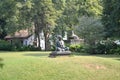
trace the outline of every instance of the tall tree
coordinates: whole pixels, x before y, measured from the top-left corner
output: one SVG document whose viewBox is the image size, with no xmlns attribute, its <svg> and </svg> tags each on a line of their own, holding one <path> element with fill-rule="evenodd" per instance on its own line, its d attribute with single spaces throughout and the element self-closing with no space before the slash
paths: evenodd
<svg viewBox="0 0 120 80">
<path fill-rule="evenodd" d="M 15 16 L 14 16 L 16 14 L 16 2 L 14 0 L 4 0 L 0 2 L 0 9 L 1 11 L 0 11 L 0 14 L 1 16 L 0 16 L 0 28 L 1 28 L 1 32 L 0 33 L 1 33 L 1 36 L 2 38 L 5 36 L 4 33 L 6 34 L 6 31 L 9 32 L 11 31 L 11 32 L 14 32 L 15 31 L 15 28 L 13 28 L 13 26 L 12 27 L 8 24 L 11 23 L 11 26 L 14 22 L 15 21 Z M 9 30 L 10 27 L 14 29 L 11 31 L 11 29 Z M 13 23 L 11 23 L 12 21 Z M 8 25 L 10 26 L 8 27 Z M 14 26 L 15 27 L 15 26 Z M 4 35 L 4 36 L 3 35 Z M 3 37 L 2 37 L 3 36 Z"/>
<path fill-rule="evenodd" d="M 101 0 L 65 0 L 65 7 L 64 7 L 62 16 L 57 20 L 58 25 L 57 25 L 55 29 L 59 32 L 64 32 L 66 29 L 68 32 L 70 37 L 71 33 L 71 29 L 72 31 L 76 25 L 77 27 L 78 23 L 78 18 L 82 17 L 83 16 L 94 16 L 98 17 L 101 16 L 102 12 L 102 7 Z"/>
<path fill-rule="evenodd" d="M 35 27 L 37 31 L 35 32 L 38 34 L 43 30 L 45 38 L 45 49 L 48 50 L 49 49 L 48 45 L 49 47 L 49 37 L 52 27 L 56 24 L 55 21 L 57 18 L 57 13 L 55 12 L 57 12 L 55 8 L 54 9 L 54 5 L 52 1 L 53 0 L 32 0 L 33 6 L 32 10 L 33 16 Z"/>
<path fill-rule="evenodd" d="M 50 32 L 52 28 L 55 24 L 55 21 L 57 17 L 56 15 L 57 11 L 54 7 L 54 5 L 52 1 L 53 0 L 20 0 L 16 1 L 12 0 L 17 4 L 15 4 L 16 8 L 16 11 L 13 19 L 10 19 L 9 23 L 8 25 L 11 26 L 15 26 L 15 28 L 13 29 L 18 30 L 25 28 L 32 28 L 30 27 L 34 25 L 35 29 L 36 38 L 38 38 L 39 45 L 38 45 L 40 48 L 40 34 L 42 30 L 44 32 L 45 40 L 45 45 L 47 51 L 48 47 L 47 49 L 48 43 L 49 42 L 48 40 L 50 33 Z M 10 24 L 11 21 L 12 24 Z"/>
<path fill-rule="evenodd" d="M 84 39 L 87 44 L 91 45 L 95 45 L 95 42 L 98 41 L 102 40 L 104 33 L 103 34 L 104 28 L 102 24 L 100 19 L 93 17 L 88 17 L 84 16 L 80 18 L 79 19 L 79 26 L 76 26 L 76 28 L 75 26 L 76 32 L 80 37 Z"/>
<path fill-rule="evenodd" d="M 54 5 L 57 10 L 58 14 L 59 12 L 58 19 L 56 21 L 57 25 L 55 27 L 53 31 L 54 33 L 54 35 L 62 35 L 63 38 L 64 35 L 65 30 L 66 31 L 65 21 L 64 23 L 65 19 L 63 13 L 65 9 L 66 3 L 65 1 L 67 0 L 53 0 Z"/>
<path fill-rule="evenodd" d="M 100 19 L 93 17 L 89 17 L 83 16 L 85 17 L 81 17 L 79 20 L 79 26 L 76 26 L 75 30 L 76 28 L 76 32 L 79 36 L 80 37 L 84 39 L 85 46 L 86 44 L 89 49 L 88 51 L 90 52 L 88 53 L 95 53 L 95 51 L 96 43 L 103 39 L 104 37 L 103 38 L 104 34 L 104 28 L 102 24 Z"/>
<path fill-rule="evenodd" d="M 28 11 L 27 13 L 26 9 L 27 11 L 29 6 L 27 2 L 26 4 L 24 0 L 4 0 L 2 1 L 1 1 L 0 5 L 0 9 L 1 9 L 0 13 L 1 17 L 0 15 L 0 20 L 5 20 L 3 21 L 7 24 L 4 25 L 5 30 L 6 28 L 7 33 L 12 33 L 16 32 L 16 31 L 27 27 L 29 25 L 26 25 L 30 23 L 27 23 L 31 21 L 29 21 L 30 19 L 28 17 Z M 28 20 L 25 20 L 26 19 Z"/>
<path fill-rule="evenodd" d="M 103 9 L 102 5 L 102 1 L 100 0 L 77 0 L 76 2 L 78 3 L 76 3 L 79 7 L 79 12 L 78 10 L 79 16 L 85 15 L 90 16 L 97 16 L 95 17 L 102 15 L 102 9 Z"/>
<path fill-rule="evenodd" d="M 119 11 L 120 7 L 120 0 L 103 0 L 103 9 L 104 7 L 103 12 L 102 20 L 105 28 L 106 36 L 105 35 L 106 38 L 110 37 L 115 38 L 119 38 L 120 34 L 119 29 L 120 31 L 120 14 L 119 16 L 120 12 L 120 9 Z"/>
<path fill-rule="evenodd" d="M 0 19 L 0 39 L 4 39 L 7 34 L 5 27 L 6 23 L 7 22 L 3 19 Z"/>
</svg>

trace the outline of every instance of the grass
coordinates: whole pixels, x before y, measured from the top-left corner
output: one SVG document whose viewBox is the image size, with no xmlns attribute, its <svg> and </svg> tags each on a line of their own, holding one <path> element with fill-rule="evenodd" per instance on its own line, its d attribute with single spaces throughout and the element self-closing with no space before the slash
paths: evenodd
<svg viewBox="0 0 120 80">
<path fill-rule="evenodd" d="M 0 68 L 0 80 L 120 80 L 120 56 L 112 55 L 89 55 L 65 56 L 53 58 L 49 58 L 48 56 L 50 52 L 0 52 L 0 58 L 2 58 L 1 64 L 2 62 L 4 67 Z"/>
</svg>

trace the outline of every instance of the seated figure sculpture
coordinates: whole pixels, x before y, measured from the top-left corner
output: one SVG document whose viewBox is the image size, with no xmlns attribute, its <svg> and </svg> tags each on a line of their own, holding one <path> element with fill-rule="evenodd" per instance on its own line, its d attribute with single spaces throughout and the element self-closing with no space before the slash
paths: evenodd
<svg viewBox="0 0 120 80">
<path fill-rule="evenodd" d="M 49 57 L 54 57 L 60 55 L 60 56 L 65 55 L 70 55 L 71 54 L 71 50 L 70 52 L 68 47 L 65 47 L 64 42 L 65 41 L 63 41 L 61 36 L 58 36 L 58 40 L 56 42 L 56 51 L 54 51 L 51 53 L 50 53 Z"/>
<path fill-rule="evenodd" d="M 61 36 L 58 36 L 58 39 L 56 43 L 56 51 L 69 51 L 69 48 L 67 47 L 65 47 L 64 42 L 65 41 L 63 41 Z"/>
</svg>

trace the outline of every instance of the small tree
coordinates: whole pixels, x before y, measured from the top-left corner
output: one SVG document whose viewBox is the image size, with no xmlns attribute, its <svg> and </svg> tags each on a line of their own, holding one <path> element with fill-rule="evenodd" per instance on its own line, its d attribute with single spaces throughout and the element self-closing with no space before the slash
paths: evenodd
<svg viewBox="0 0 120 80">
<path fill-rule="evenodd" d="M 95 47 L 96 42 L 97 42 L 103 39 L 104 31 L 104 29 L 101 23 L 100 19 L 97 19 L 93 17 L 87 17 L 83 16 L 85 17 L 79 18 L 79 26 L 76 27 L 76 32 L 80 37 L 84 39 L 85 43 L 92 48 L 93 47 Z"/>
</svg>

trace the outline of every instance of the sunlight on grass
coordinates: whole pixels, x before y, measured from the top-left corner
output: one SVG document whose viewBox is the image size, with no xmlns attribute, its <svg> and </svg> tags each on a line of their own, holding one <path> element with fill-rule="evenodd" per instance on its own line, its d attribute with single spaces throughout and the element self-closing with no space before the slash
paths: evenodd
<svg viewBox="0 0 120 80">
<path fill-rule="evenodd" d="M 50 52 L 0 52 L 0 57 L 5 60 L 3 61 L 4 65 L 2 69 L 0 69 L 0 80 L 119 80 L 120 78 L 120 60 L 116 60 L 119 59 L 120 59 L 120 57 L 118 56 L 114 57 L 114 56 L 108 58 L 107 56 L 96 56 L 88 55 L 90 56 L 85 55 L 75 56 L 61 56 L 54 58 L 52 58 L 48 57 Z"/>
</svg>

